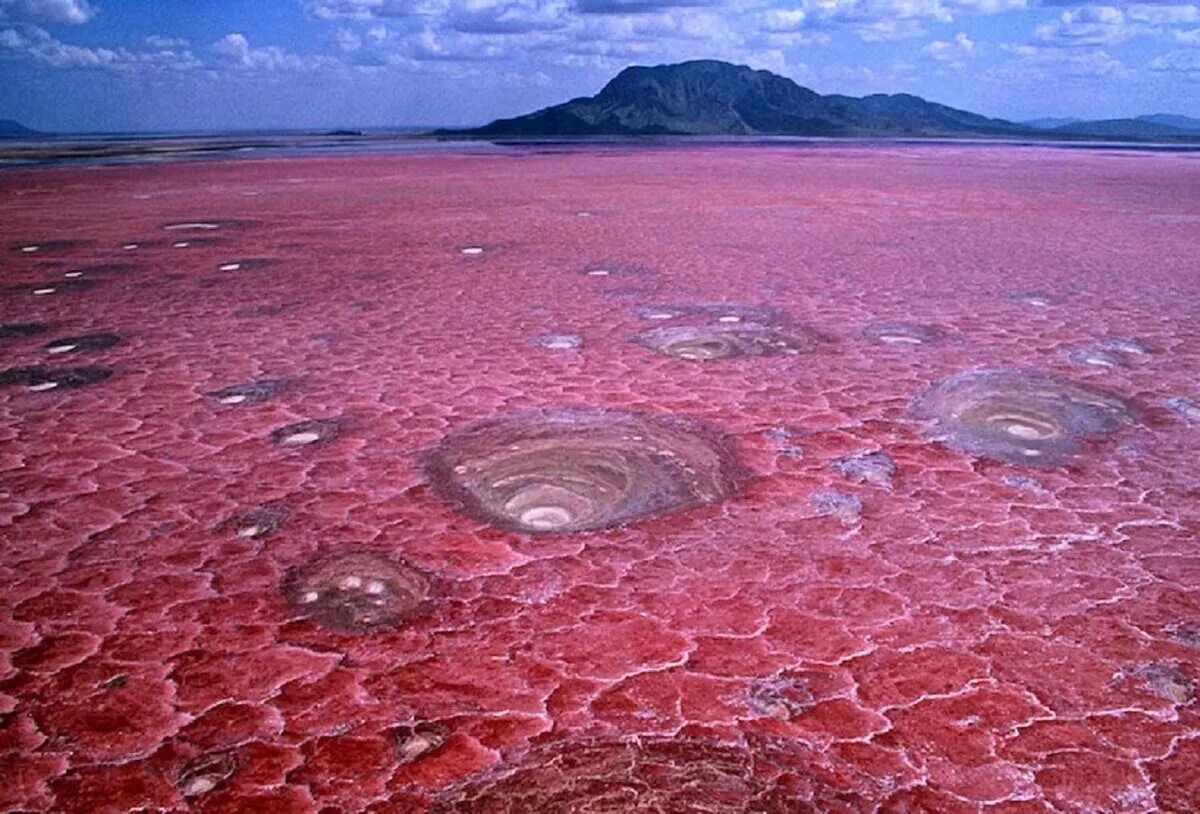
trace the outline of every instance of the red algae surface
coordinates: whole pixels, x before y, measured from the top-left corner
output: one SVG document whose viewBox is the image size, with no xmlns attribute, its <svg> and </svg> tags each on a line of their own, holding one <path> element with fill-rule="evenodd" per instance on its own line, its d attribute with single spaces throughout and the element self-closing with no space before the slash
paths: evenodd
<svg viewBox="0 0 1200 814">
<path fill-rule="evenodd" d="M 0 438 L 0 810 L 70 812 L 1192 812 L 1200 810 L 1200 457 L 1200 155 L 1028 147 L 904 146 L 572 148 L 31 169 L 0 172 Z"/>
</svg>

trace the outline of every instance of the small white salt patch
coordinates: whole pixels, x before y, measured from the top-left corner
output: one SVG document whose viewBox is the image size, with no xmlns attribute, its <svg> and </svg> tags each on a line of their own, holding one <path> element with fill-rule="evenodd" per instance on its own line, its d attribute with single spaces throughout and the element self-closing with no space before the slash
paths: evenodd
<svg viewBox="0 0 1200 814">
<path fill-rule="evenodd" d="M 48 353 L 55 354 L 59 354 L 69 352 L 73 350 L 77 347 L 75 344 L 66 344 L 64 345 L 58 345 L 52 346 L 46 349 Z"/>
<path fill-rule="evenodd" d="M 228 264 L 223 264 L 218 267 L 218 270 L 223 271 L 235 271 L 241 268 L 241 263 L 226 263 Z"/>
<path fill-rule="evenodd" d="M 24 253 L 30 253 L 39 251 L 41 247 L 38 245 L 29 245 L 21 247 L 20 251 Z"/>
<path fill-rule="evenodd" d="M 239 404 L 245 402 L 247 398 L 247 396 L 243 394 L 232 394 L 219 399 L 220 404 Z"/>
<path fill-rule="evenodd" d="M 357 576 L 352 575 L 343 578 L 338 585 L 342 588 L 348 590 L 362 588 L 363 580 Z"/>
<path fill-rule="evenodd" d="M 83 276 L 83 271 L 71 271 L 65 273 L 63 277 L 70 278 L 77 278 Z"/>
<path fill-rule="evenodd" d="M 258 536 L 262 531 L 261 527 L 257 525 L 251 525 L 239 529 L 236 535 L 240 538 L 252 538 Z"/>
<path fill-rule="evenodd" d="M 916 337 L 904 335 L 898 335 L 890 334 L 888 335 L 880 335 L 879 340 L 887 344 L 921 344 L 921 340 Z"/>
<path fill-rule="evenodd" d="M 654 312 L 646 315 L 647 319 L 658 320 L 663 320 L 672 318 L 674 314 L 667 312 Z"/>
<path fill-rule="evenodd" d="M 190 244 L 186 241 L 174 242 L 173 247 L 179 248 L 188 247 Z"/>
<path fill-rule="evenodd" d="M 460 250 L 460 253 L 466 255 L 481 255 L 485 250 L 481 247 L 467 247 Z"/>
<path fill-rule="evenodd" d="M 170 231 L 193 230 L 214 230 L 220 228 L 219 224 L 208 222 L 188 222 L 165 225 L 164 229 Z"/>
<path fill-rule="evenodd" d="M 208 793 L 218 786 L 216 779 L 206 776 L 199 776 L 189 781 L 183 789 L 184 796 L 196 796 Z"/>
<path fill-rule="evenodd" d="M 306 604 L 314 602 L 319 598 L 318 592 L 310 591 L 302 595 L 301 601 Z"/>
<path fill-rule="evenodd" d="M 378 595 L 383 593 L 386 589 L 385 583 L 379 580 L 373 580 L 368 581 L 365 588 L 365 592 L 372 595 Z"/>
<path fill-rule="evenodd" d="M 1045 307 L 1050 305 L 1050 302 L 1048 300 L 1041 298 L 1029 298 L 1027 301 L 1028 304 L 1039 307 Z"/>
<path fill-rule="evenodd" d="M 1042 454 L 1040 450 L 1032 449 L 1023 450 L 1023 454 L 1029 457 L 1036 457 Z"/>
<path fill-rule="evenodd" d="M 46 295 L 54 293 L 57 290 L 53 287 L 46 287 L 33 290 L 33 295 Z"/>
<path fill-rule="evenodd" d="M 312 443 L 320 439 L 320 434 L 313 431 L 293 433 L 282 440 L 284 444 L 293 445 L 302 445 Z"/>
<path fill-rule="evenodd" d="M 1015 437 L 1023 439 L 1032 439 L 1037 438 L 1041 435 L 1036 428 L 1020 424 L 1010 424 L 1004 429 L 1007 433 Z"/>
<path fill-rule="evenodd" d="M 1095 366 L 1111 366 L 1113 365 L 1112 361 L 1102 357 L 1096 356 L 1088 356 L 1084 358 L 1084 363 Z"/>
<path fill-rule="evenodd" d="M 587 274 L 588 276 L 599 277 L 608 276 L 611 272 L 607 269 L 594 269 L 588 271 Z"/>
<path fill-rule="evenodd" d="M 121 247 L 125 250 L 133 250 L 139 248 L 139 244 L 135 243 L 128 243 L 130 244 L 125 244 Z"/>
<path fill-rule="evenodd" d="M 48 381 L 46 382 L 42 382 L 37 384 L 29 385 L 27 389 L 34 392 L 40 392 L 50 390 L 58 387 L 58 382 L 52 381 Z"/>
<path fill-rule="evenodd" d="M 729 323 L 736 323 L 741 321 L 740 317 L 736 315 L 724 315 L 717 319 L 718 322 Z"/>
</svg>

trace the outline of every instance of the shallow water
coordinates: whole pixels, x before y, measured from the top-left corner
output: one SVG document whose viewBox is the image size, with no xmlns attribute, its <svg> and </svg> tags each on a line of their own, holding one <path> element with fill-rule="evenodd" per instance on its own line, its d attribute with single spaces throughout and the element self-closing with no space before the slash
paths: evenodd
<svg viewBox="0 0 1200 814">
<path fill-rule="evenodd" d="M 797 149 L 707 146 L 297 158 L 0 172 L 3 369 L 0 379 L 0 807 L 6 810 L 399 811 L 621 811 L 1193 811 L 1200 808 L 1200 576 L 1197 447 L 1200 442 L 1200 157 L 1028 148 L 886 145 Z M 638 335 L 687 325 L 691 354 L 663 353 Z M 812 337 L 801 352 L 731 352 L 776 335 Z"/>
</svg>

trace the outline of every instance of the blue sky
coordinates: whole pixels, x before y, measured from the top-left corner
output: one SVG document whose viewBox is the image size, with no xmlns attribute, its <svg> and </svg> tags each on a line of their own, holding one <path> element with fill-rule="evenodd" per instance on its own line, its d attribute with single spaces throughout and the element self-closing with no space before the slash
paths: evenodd
<svg viewBox="0 0 1200 814">
<path fill-rule="evenodd" d="M 1063 0 L 477 0 L 0 0 L 0 115 L 40 129 L 65 131 L 210 130 L 247 128 L 475 124 L 595 92 L 624 66 L 714 57 L 778 72 L 822 93 L 907 92 L 974 111 L 1018 120 L 1044 116 L 1114 117 L 1161 111 L 1200 116 L 1200 5 L 1182 2 L 1076 3 Z"/>
</svg>

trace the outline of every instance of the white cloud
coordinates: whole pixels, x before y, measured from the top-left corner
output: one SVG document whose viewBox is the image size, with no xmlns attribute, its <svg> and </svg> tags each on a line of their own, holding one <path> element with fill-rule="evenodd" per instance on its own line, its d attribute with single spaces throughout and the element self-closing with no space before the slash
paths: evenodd
<svg viewBox="0 0 1200 814">
<path fill-rule="evenodd" d="M 1183 30 L 1173 32 L 1174 39 L 1180 43 L 1196 45 L 1200 45 L 1200 28 L 1197 29 Z"/>
<path fill-rule="evenodd" d="M 331 60 L 319 56 L 294 54 L 276 46 L 252 47 L 247 38 L 243 34 L 235 32 L 226 35 L 212 45 L 212 51 L 221 57 L 224 66 L 244 70 L 271 72 L 290 70 L 306 70 L 332 64 Z"/>
<path fill-rule="evenodd" d="M 1154 72 L 1181 74 L 1200 79 L 1200 50 L 1181 50 L 1166 53 L 1155 58 L 1147 66 Z"/>
<path fill-rule="evenodd" d="M 96 10 L 89 4 L 88 0 L 0 0 L 0 22 L 31 22 L 69 24 L 76 25 L 88 22 L 96 14 Z"/>
<path fill-rule="evenodd" d="M 1070 49 L 1033 45 L 1003 45 L 1001 49 L 1017 57 L 1013 61 L 987 70 L 981 77 L 984 81 L 1006 84 L 1042 86 L 1046 83 L 1067 80 L 1122 79 L 1129 77 L 1130 71 L 1122 62 L 1101 49 Z"/>
<path fill-rule="evenodd" d="M 1038 26 L 1035 30 L 1036 39 L 1046 43 L 1064 47 L 1108 45 L 1123 42 L 1135 33 L 1135 28 L 1128 23 L 1125 12 L 1115 6 L 1084 6 L 1061 12 L 1059 19 Z"/>
<path fill-rule="evenodd" d="M 79 46 L 59 41 L 46 31 L 36 26 L 23 25 L 0 29 L 0 52 L 12 57 L 22 58 L 60 69 L 104 69 L 118 71 L 129 71 L 141 68 L 154 68 L 175 71 L 185 71 L 200 67 L 200 62 L 188 49 L 179 47 L 154 47 L 152 43 L 153 50 L 132 50 L 124 47 L 112 48 L 94 48 Z"/>
<path fill-rule="evenodd" d="M 1200 8 L 1195 5 L 1135 5 L 1129 7 L 1126 11 L 1128 19 L 1152 25 L 1172 25 L 1176 24 L 1200 22 Z"/>
<path fill-rule="evenodd" d="M 976 44 L 966 33 L 960 32 L 955 35 L 954 41 L 933 41 L 920 50 L 923 55 L 933 60 L 957 67 L 962 67 L 975 52 Z"/>
<path fill-rule="evenodd" d="M 160 35 L 153 34 L 145 37 L 143 42 L 154 48 L 163 49 L 186 48 L 189 44 L 189 40 L 181 38 L 172 38 Z"/>
</svg>

